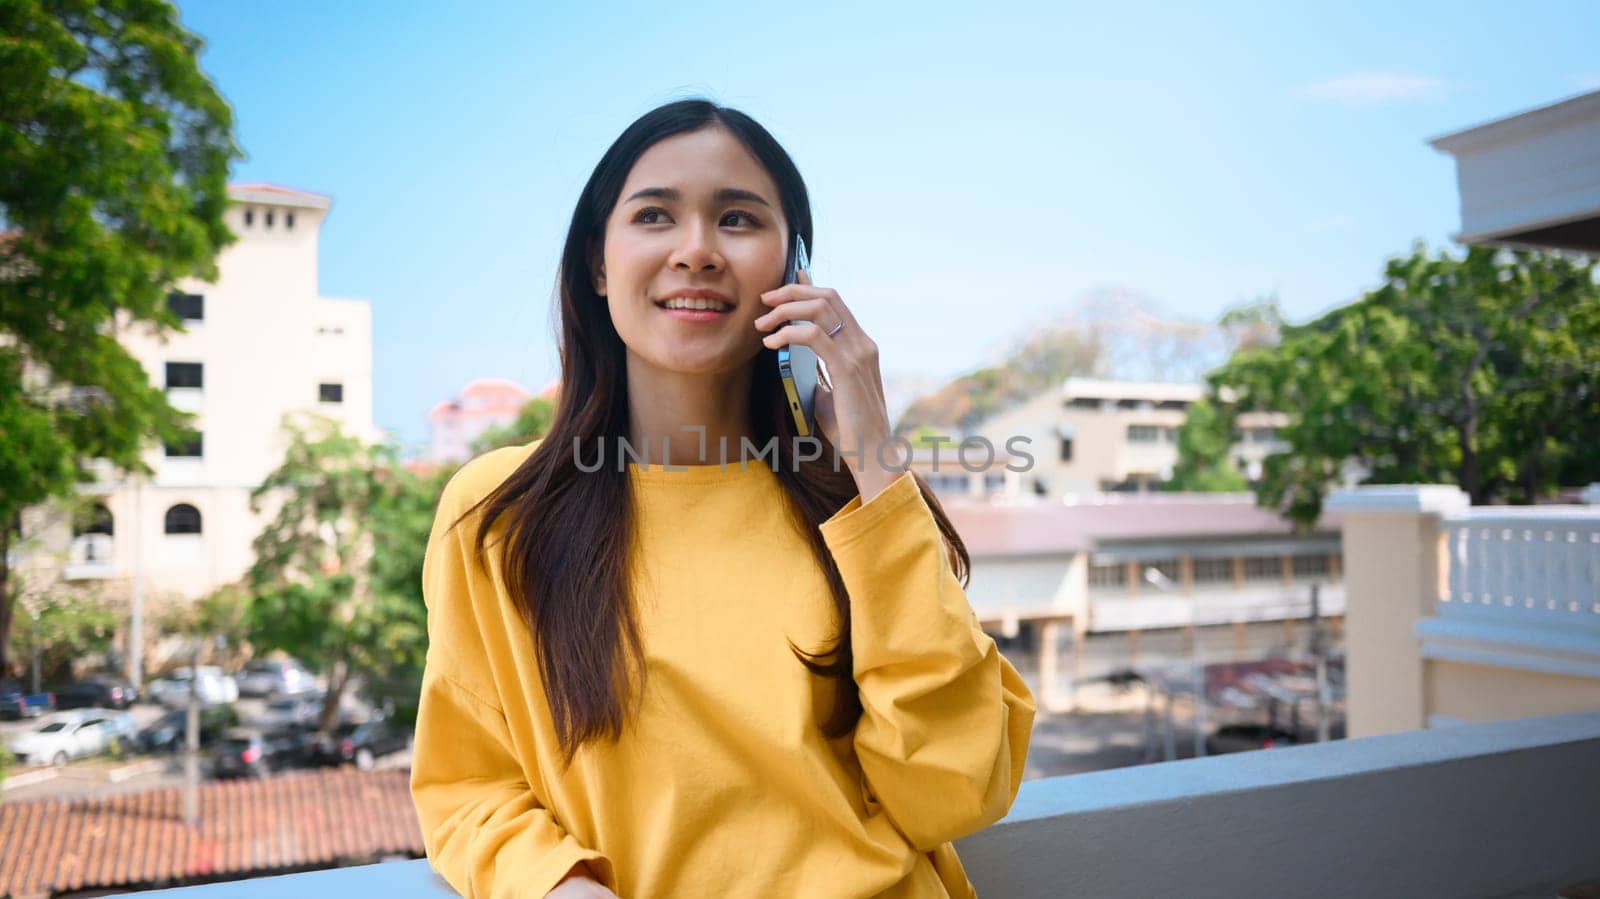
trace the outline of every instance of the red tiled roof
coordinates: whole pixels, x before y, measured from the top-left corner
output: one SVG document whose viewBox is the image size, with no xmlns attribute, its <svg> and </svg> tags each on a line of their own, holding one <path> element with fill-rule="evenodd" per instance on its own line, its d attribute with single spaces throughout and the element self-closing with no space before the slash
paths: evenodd
<svg viewBox="0 0 1600 899">
<path fill-rule="evenodd" d="M 49 799 L 0 803 L 0 896 L 48 895 L 60 891 L 181 884 L 192 881 L 225 880 L 368 861 L 387 855 L 423 856 L 425 850 L 409 792 L 409 770 L 398 769 L 370 772 L 346 768 L 284 775 L 265 781 L 210 781 L 199 788 L 199 825 L 192 830 L 183 823 L 183 789 L 171 787 L 102 798 L 69 800 Z"/>
</svg>

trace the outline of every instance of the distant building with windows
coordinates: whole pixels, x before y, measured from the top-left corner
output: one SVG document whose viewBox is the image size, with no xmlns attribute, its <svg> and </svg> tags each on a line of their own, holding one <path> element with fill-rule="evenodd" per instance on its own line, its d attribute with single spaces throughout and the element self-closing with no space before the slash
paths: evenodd
<svg viewBox="0 0 1600 899">
<path fill-rule="evenodd" d="M 1178 433 L 1192 405 L 1206 396 L 1202 385 L 1067 378 L 1062 384 L 981 423 L 973 432 L 1002 452 L 1010 445 L 1033 457 L 1025 472 L 998 480 L 979 474 L 959 482 L 946 478 L 939 483 L 947 490 L 980 495 L 991 492 L 994 483 L 1003 483 L 1008 491 L 1058 498 L 1108 492 L 1144 492 L 1157 489 L 1171 478 L 1178 459 Z M 1248 481 L 1258 480 L 1265 457 L 1284 448 L 1276 432 L 1288 419 L 1280 413 L 1241 413 L 1230 457 Z M 1015 437 L 1026 437 L 1027 443 L 1012 443 Z"/>
<path fill-rule="evenodd" d="M 253 562 L 252 542 L 266 519 L 249 510 L 249 495 L 280 462 L 286 443 L 281 425 L 288 412 L 315 412 L 339 421 L 348 432 L 373 442 L 380 437 L 373 425 L 371 310 L 368 300 L 324 297 L 318 291 L 318 237 L 332 201 L 326 196 L 265 184 L 237 184 L 228 188 L 232 203 L 224 218 L 239 239 L 219 254 L 217 282 L 184 281 L 169 295 L 169 305 L 185 328 L 160 340 L 139 329 L 124 330 L 118 338 L 144 367 L 152 383 L 165 388 L 171 405 L 194 414 L 198 436 L 179 445 L 153 446 L 145 457 L 154 474 L 145 479 L 103 480 L 82 489 L 96 498 L 89 515 L 75 524 L 45 508 L 24 517 L 24 537 L 39 536 L 44 547 L 67 547 L 62 574 L 68 581 L 95 581 L 130 587 L 137 573 L 147 594 L 195 598 L 240 577 Z"/>
<path fill-rule="evenodd" d="M 532 396 L 521 386 L 509 380 L 481 377 L 470 382 L 455 397 L 437 404 L 428 412 L 429 442 L 428 461 L 444 463 L 460 463 L 470 459 L 472 444 L 489 429 L 511 425 Z M 553 396 L 556 385 L 552 384 L 539 394 L 542 398 Z"/>
</svg>

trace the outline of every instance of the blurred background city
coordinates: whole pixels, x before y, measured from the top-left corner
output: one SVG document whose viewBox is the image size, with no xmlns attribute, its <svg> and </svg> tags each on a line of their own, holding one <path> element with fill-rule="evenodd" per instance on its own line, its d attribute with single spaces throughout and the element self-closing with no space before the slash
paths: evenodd
<svg viewBox="0 0 1600 899">
<path fill-rule="evenodd" d="M 1251 3 L 1139 11 L 1049 5 L 949 17 L 925 6 L 695 7 L 292 5 L 16 0 L 0 5 L 0 897 L 84 896 L 235 881 L 407 860 L 282 892 L 434 894 L 408 792 L 410 738 L 427 635 L 419 572 L 440 489 L 475 454 L 542 436 L 561 393 L 550 299 L 570 208 L 596 160 L 627 122 L 663 101 L 696 94 L 749 112 L 785 144 L 807 179 L 817 221 L 816 279 L 839 290 L 881 349 L 892 422 L 972 553 L 970 604 L 1040 701 L 1023 792 L 1012 818 L 961 845 L 984 895 L 1595 895 L 1600 743 L 1600 55 L 1600 10 L 1585 2 L 1506 6 L 1344 4 L 1308 12 Z M 1393 858 L 1369 818 L 1436 852 Z M 1212 864 L 1148 863 L 1137 842 Z M 1494 854 L 1473 851 L 1485 828 L 1512 821 Z"/>
</svg>

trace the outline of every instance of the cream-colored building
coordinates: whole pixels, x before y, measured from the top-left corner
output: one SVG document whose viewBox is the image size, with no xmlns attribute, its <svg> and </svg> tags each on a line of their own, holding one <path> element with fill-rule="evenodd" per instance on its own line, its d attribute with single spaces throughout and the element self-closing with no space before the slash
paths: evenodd
<svg viewBox="0 0 1600 899">
<path fill-rule="evenodd" d="M 151 446 L 144 459 L 154 472 L 148 479 L 107 481 L 84 488 L 99 503 L 92 520 L 73 527 L 57 512 L 40 508 L 29 513 L 41 547 L 65 547 L 65 579 L 130 594 L 137 578 L 145 597 L 193 599 L 240 577 L 254 561 L 251 544 L 264 521 L 249 509 L 249 493 L 280 463 L 286 443 L 281 425 L 288 412 L 312 412 L 338 420 L 347 431 L 372 441 L 379 437 L 373 425 L 371 310 L 368 300 L 321 297 L 318 288 L 318 236 L 331 204 L 329 197 L 263 184 L 231 185 L 226 222 L 239 239 L 218 256 L 219 279 L 214 283 L 183 281 L 169 297 L 169 305 L 184 321 L 185 329 L 159 341 L 137 329 L 118 335 L 175 407 L 195 414 L 200 439 L 186 446 Z"/>
<path fill-rule="evenodd" d="M 1057 498 L 1103 492 L 1140 492 L 1155 489 L 1170 478 L 1178 459 L 1178 434 L 1191 406 L 1206 395 L 1201 385 L 1069 378 L 1057 387 L 981 423 L 974 432 L 1000 450 L 1013 445 L 1033 457 L 1028 471 L 1005 482 L 1024 492 Z M 1285 419 L 1278 413 L 1241 413 L 1231 455 L 1237 468 L 1250 480 L 1258 479 L 1264 457 L 1283 448 L 1275 432 Z M 981 476 L 972 483 L 971 493 L 985 492 Z M 1026 438 L 1026 443 L 1012 443 L 1017 437 Z"/>
</svg>

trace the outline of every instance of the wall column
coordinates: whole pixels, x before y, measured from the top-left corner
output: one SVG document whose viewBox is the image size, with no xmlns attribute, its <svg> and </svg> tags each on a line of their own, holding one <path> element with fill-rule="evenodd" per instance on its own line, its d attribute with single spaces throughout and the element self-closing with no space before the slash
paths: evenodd
<svg viewBox="0 0 1600 899">
<path fill-rule="evenodd" d="M 1397 486 L 1364 486 L 1335 492 L 1324 506 L 1343 515 L 1342 536 L 1346 608 L 1343 625 L 1347 667 L 1348 735 L 1353 738 L 1421 729 L 1427 725 L 1423 659 L 1416 624 L 1430 614 L 1443 588 L 1446 559 L 1439 517 L 1464 510 L 1471 504 L 1467 495 L 1457 487 L 1437 485 L 1401 485 Z"/>
</svg>

